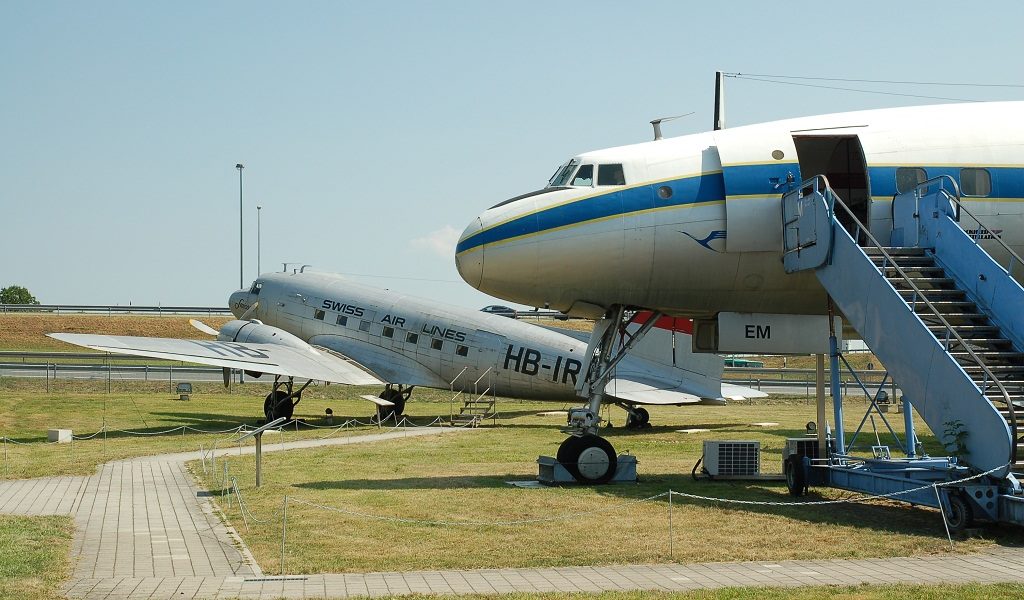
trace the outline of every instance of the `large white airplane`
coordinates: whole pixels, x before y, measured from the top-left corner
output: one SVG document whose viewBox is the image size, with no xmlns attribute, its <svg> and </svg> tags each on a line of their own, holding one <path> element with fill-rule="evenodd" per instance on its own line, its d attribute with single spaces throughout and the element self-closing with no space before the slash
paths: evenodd
<svg viewBox="0 0 1024 600">
<path fill-rule="evenodd" d="M 262 274 L 249 289 L 233 292 L 228 305 L 239 319 L 226 323 L 219 332 L 200 324 L 216 341 L 58 333 L 50 334 L 54 339 L 107 352 L 178 360 L 224 367 L 226 378 L 230 369 L 242 369 L 255 377 L 267 372 L 275 376 L 275 386 L 263 403 L 267 420 L 291 416 L 304 388 L 293 389 L 293 378 L 366 385 L 387 383 L 377 402 L 381 418 L 400 415 L 415 386 L 578 404 L 577 383 L 587 350 L 588 333 L 551 329 L 500 316 L 458 308 L 354 283 L 335 275 L 312 272 Z M 646 427 L 650 415 L 643 405 L 724 404 L 727 399 L 765 396 L 762 392 L 721 383 L 723 362 L 720 356 L 690 353 L 692 320 L 654 317 L 649 313 L 636 313 L 618 334 L 619 342 L 633 346 L 631 356 L 620 362 L 602 387 L 605 403 L 619 406 L 628 412 L 627 427 Z M 610 443 L 593 435 L 595 442 L 587 447 L 570 436 L 559 452 L 559 459 L 578 480 L 604 482 L 613 476 L 616 457 Z M 639 330 L 647 332 L 638 343 L 630 343 Z"/>
<path fill-rule="evenodd" d="M 935 432 L 946 422 L 991 420 L 991 428 L 977 427 L 970 443 L 975 463 L 1001 465 L 1009 446 L 1011 464 L 1024 454 L 1015 414 L 1024 411 L 1024 398 L 995 379 L 1022 383 L 1024 345 L 1006 338 L 1021 334 L 1020 311 L 1005 311 L 990 322 L 974 308 L 995 298 L 985 282 L 1001 273 L 964 270 L 956 281 L 921 248 L 905 252 L 903 236 L 926 230 L 923 219 L 960 218 L 961 206 L 978 219 L 958 222 L 998 262 L 1005 278 L 1007 257 L 1024 253 L 1024 101 L 898 108 L 815 116 L 740 127 L 581 153 L 559 167 L 544 188 L 497 203 L 470 222 L 458 242 L 455 259 L 461 276 L 474 287 L 499 298 L 600 319 L 593 336 L 578 391 L 592 401 L 588 409 L 570 417 L 577 433 L 597 432 L 601 391 L 591 386 L 618 357 L 606 335 L 636 306 L 674 316 L 714 319 L 720 313 L 830 314 L 830 302 L 817 267 L 799 270 L 783 263 L 803 250 L 799 220 L 816 211 L 829 217 L 821 265 L 832 265 L 832 206 L 820 190 L 827 180 L 829 198 L 842 198 L 834 213 L 856 244 L 874 236 L 862 260 L 876 263 L 868 270 L 885 281 L 889 245 L 907 266 L 893 285 L 851 301 L 846 320 L 888 354 L 887 367 L 901 362 L 901 382 L 916 389 L 912 401 Z M 924 187 L 948 183 L 958 197 L 922 212 Z M 962 399 L 980 395 L 982 403 L 959 412 L 958 399 L 942 395 L 963 378 Z M 929 313 L 918 322 L 901 321 L 884 330 L 881 319 L 904 311 Z M 783 245 L 783 195 L 799 200 L 786 218 L 786 243 L 795 234 L 797 246 Z M 830 285 L 852 287 L 859 283 L 832 270 Z M 925 306 L 915 285 L 928 286 L 931 303 Z M 933 357 L 944 364 L 941 376 L 924 361 Z M 883 296 L 896 302 L 887 311 L 880 309 Z M 988 437 L 1007 440 L 983 449 Z"/>
<path fill-rule="evenodd" d="M 782 245 L 781 193 L 808 177 L 824 173 L 833 187 L 883 245 L 890 240 L 893 196 L 937 175 L 949 175 L 959 183 L 970 210 L 1020 254 L 1024 249 L 1024 101 L 899 108 L 815 116 L 733 128 L 581 153 L 560 166 L 544 188 L 495 204 L 470 222 L 457 245 L 456 264 L 464 280 L 491 296 L 596 319 L 615 305 L 636 306 L 688 317 L 710 316 L 721 311 L 806 314 L 824 314 L 826 305 L 825 291 L 810 272 L 786 275 L 780 256 Z M 992 242 L 982 244 L 998 257 L 1002 251 Z"/>
</svg>

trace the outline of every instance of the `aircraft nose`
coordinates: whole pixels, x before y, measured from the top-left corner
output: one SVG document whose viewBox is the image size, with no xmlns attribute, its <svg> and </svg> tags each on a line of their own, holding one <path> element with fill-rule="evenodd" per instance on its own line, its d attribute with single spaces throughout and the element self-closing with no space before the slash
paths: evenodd
<svg viewBox="0 0 1024 600">
<path fill-rule="evenodd" d="M 483 279 L 484 257 L 484 248 L 477 235 L 482 229 L 481 218 L 477 217 L 467 226 L 459 240 L 456 250 L 456 265 L 461 277 L 474 288 L 479 288 Z"/>
<path fill-rule="evenodd" d="M 247 290 L 237 290 L 230 295 L 228 307 L 237 319 L 241 317 L 241 315 L 252 305 L 249 301 L 249 295 Z"/>
</svg>

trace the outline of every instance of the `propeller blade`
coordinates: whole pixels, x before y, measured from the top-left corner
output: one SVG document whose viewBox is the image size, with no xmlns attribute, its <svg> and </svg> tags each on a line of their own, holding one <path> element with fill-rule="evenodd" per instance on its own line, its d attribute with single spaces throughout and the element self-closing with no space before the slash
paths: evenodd
<svg viewBox="0 0 1024 600">
<path fill-rule="evenodd" d="M 256 300 L 250 308 L 246 310 L 239 320 L 248 320 L 249 316 L 256 311 L 259 306 L 259 302 Z"/>
<path fill-rule="evenodd" d="M 219 332 L 211 327 L 200 321 L 195 319 L 190 319 L 189 322 L 193 327 L 203 332 L 213 336 L 217 336 Z"/>
<path fill-rule="evenodd" d="M 223 367 L 223 380 L 225 388 L 229 387 L 231 377 L 232 369 L 228 367 Z"/>
</svg>

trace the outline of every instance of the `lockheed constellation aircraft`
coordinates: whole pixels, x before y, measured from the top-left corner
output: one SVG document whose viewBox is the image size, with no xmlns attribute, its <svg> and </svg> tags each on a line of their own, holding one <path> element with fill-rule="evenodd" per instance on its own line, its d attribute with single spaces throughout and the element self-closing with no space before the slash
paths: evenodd
<svg viewBox="0 0 1024 600">
<path fill-rule="evenodd" d="M 267 373 L 275 376 L 274 390 L 266 397 L 264 407 L 267 420 L 291 416 L 305 386 L 293 389 L 293 378 L 362 385 L 387 383 L 377 402 L 381 418 L 401 414 L 414 386 L 494 393 L 501 396 L 563 402 L 577 402 L 576 387 L 587 350 L 588 333 L 556 330 L 477 311 L 441 305 L 386 290 L 360 285 L 335 275 L 312 272 L 262 274 L 249 289 L 232 293 L 229 306 L 238 318 L 217 331 L 197 322 L 197 326 L 217 337 L 215 341 L 56 333 L 49 336 L 66 342 L 108 352 L 177 360 L 224 367 L 226 379 L 230 369 L 242 369 L 255 376 Z M 605 401 L 628 411 L 627 426 L 644 427 L 650 416 L 642 405 L 724 404 L 727 398 L 760 397 L 762 392 L 721 383 L 723 361 L 716 355 L 690 353 L 691 320 L 656 318 L 650 313 L 639 313 L 617 334 L 625 344 L 641 329 L 652 330 L 604 384 Z M 616 457 L 610 443 L 592 448 L 582 447 L 571 457 L 564 450 L 559 458 L 579 480 L 603 481 L 613 476 Z M 604 465 L 579 472 L 578 463 Z M 599 474 L 588 478 L 590 470 Z"/>
<path fill-rule="evenodd" d="M 928 228 L 921 219 L 950 216 L 1000 264 L 1017 261 L 1024 248 L 1024 102 L 998 102 L 885 109 L 800 118 L 696 134 L 582 153 L 562 164 L 543 188 L 495 204 L 469 223 L 457 244 L 456 261 L 462 278 L 481 291 L 503 299 L 601 319 L 595 327 L 577 389 L 590 405 L 569 415 L 577 436 L 596 434 L 605 368 L 622 358 L 609 334 L 637 307 L 675 316 L 714 319 L 720 312 L 813 315 L 829 314 L 832 306 L 816 268 L 832 265 L 832 217 L 849 230 L 853 246 L 864 243 L 863 261 L 875 261 L 874 277 L 897 282 L 868 294 L 870 278 L 855 282 L 837 272 L 834 281 L 852 295 L 863 282 L 862 293 L 842 308 L 852 326 L 871 343 L 889 369 L 900 367 L 900 385 L 921 384 L 910 399 L 932 428 L 954 418 L 973 425 L 972 441 L 999 434 L 1024 453 L 1024 439 L 1018 439 L 1014 411 L 1024 410 L 1024 400 L 998 387 L 999 412 L 985 402 L 959 413 L 951 412 L 952 400 L 928 398 L 949 386 L 912 359 L 932 357 L 935 348 L 950 362 L 949 377 L 975 375 L 976 382 L 964 381 L 971 394 L 992 394 L 993 372 L 1008 373 L 1003 379 L 1019 383 L 1021 347 L 1006 339 L 1021 332 L 1019 308 L 988 320 L 973 309 L 990 303 L 998 273 L 966 269 L 956 278 L 933 256 L 935 248 L 905 248 Z M 807 216 L 815 211 L 830 219 L 815 249 Z M 783 263 L 803 253 L 819 251 L 824 260 L 809 267 L 791 268 Z M 929 186 L 952 190 L 936 209 L 922 209 Z M 929 313 L 920 320 L 884 326 L 881 318 L 897 318 L 902 311 Z M 783 225 L 783 195 L 799 200 Z M 973 426 L 974 415 L 984 413 L 995 424 L 989 429 Z M 881 297 L 893 297 L 897 309 L 880 311 Z M 907 266 L 892 275 L 893 255 Z M 988 466 L 1006 460 L 1002 447 Z M 927 286 L 931 301 L 922 301 L 919 286 Z M 971 446 L 978 465 L 983 448 Z M 912 346 L 910 330 L 923 336 Z"/>
</svg>

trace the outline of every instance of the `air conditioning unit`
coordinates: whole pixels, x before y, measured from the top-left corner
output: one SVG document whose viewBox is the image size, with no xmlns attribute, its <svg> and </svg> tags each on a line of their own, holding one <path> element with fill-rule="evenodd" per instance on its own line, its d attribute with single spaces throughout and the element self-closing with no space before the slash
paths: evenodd
<svg viewBox="0 0 1024 600">
<path fill-rule="evenodd" d="M 713 477 L 743 477 L 758 476 L 760 472 L 760 441 L 717 441 L 705 440 L 704 445 L 703 471 Z"/>
<path fill-rule="evenodd" d="M 816 437 L 803 437 L 799 438 L 787 438 L 783 454 L 783 460 L 793 455 L 800 455 L 815 459 L 819 458 L 818 442 Z"/>
</svg>

